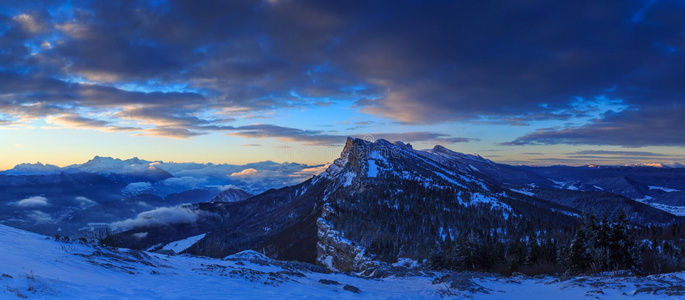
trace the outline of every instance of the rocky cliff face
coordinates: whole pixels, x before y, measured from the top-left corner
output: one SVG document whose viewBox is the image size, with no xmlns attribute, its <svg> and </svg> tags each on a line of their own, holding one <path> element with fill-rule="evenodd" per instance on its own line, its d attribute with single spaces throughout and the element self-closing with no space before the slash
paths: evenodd
<svg viewBox="0 0 685 300">
<path fill-rule="evenodd" d="M 377 264 L 366 256 L 366 249 L 345 238 L 342 233 L 332 228 L 326 219 L 332 211 L 329 206 L 325 206 L 322 215 L 317 221 L 317 258 L 316 263 L 332 270 L 347 272 L 357 272 L 369 270 Z"/>
</svg>

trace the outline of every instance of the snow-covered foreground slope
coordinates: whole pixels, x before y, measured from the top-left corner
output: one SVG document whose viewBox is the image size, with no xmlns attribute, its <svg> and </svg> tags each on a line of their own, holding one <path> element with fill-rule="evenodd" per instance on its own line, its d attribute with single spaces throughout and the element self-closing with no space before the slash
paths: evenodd
<svg viewBox="0 0 685 300">
<path fill-rule="evenodd" d="M 166 299 L 187 298 L 207 299 L 218 298 L 361 298 L 365 299 L 410 298 L 472 297 L 476 299 L 522 299 L 539 298 L 574 299 L 586 296 L 596 296 L 602 299 L 615 298 L 625 295 L 641 299 L 665 298 L 669 295 L 681 295 L 685 289 L 682 273 L 645 278 L 631 278 L 582 277 L 561 279 L 550 277 L 539 278 L 519 277 L 507 278 L 471 273 L 433 273 L 404 270 L 405 276 L 391 276 L 380 279 L 369 279 L 337 273 L 321 273 L 318 267 L 305 264 L 274 261 L 250 251 L 236 254 L 223 260 L 184 256 L 171 256 L 123 249 L 109 250 L 78 243 L 56 242 L 51 238 L 0 225 L 0 297 L 112 299 L 127 298 L 162 298 Z"/>
</svg>

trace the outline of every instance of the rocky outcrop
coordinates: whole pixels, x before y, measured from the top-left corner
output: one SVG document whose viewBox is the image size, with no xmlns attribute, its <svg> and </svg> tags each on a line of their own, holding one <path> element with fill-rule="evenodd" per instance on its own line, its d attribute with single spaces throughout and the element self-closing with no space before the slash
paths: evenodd
<svg viewBox="0 0 685 300">
<path fill-rule="evenodd" d="M 366 271 L 376 266 L 374 262 L 365 256 L 365 249 L 353 242 L 345 238 L 340 232 L 335 230 L 325 221 L 325 217 L 332 212 L 330 207 L 324 206 L 322 217 L 317 220 L 317 234 L 318 238 L 317 247 L 317 264 L 321 265 L 333 271 L 352 272 L 359 272 Z"/>
</svg>

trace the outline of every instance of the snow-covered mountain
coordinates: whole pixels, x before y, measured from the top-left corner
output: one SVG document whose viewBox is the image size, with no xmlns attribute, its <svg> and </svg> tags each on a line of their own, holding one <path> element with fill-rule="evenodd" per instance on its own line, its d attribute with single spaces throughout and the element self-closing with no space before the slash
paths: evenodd
<svg viewBox="0 0 685 300">
<path fill-rule="evenodd" d="M 532 181 L 527 184 L 520 184 L 514 187 L 536 195 L 541 191 L 550 189 L 563 190 L 568 194 L 573 193 L 569 191 L 604 193 L 610 193 L 649 205 L 660 210 L 681 216 L 685 216 L 685 168 L 672 168 L 649 166 L 596 166 L 574 167 L 562 166 L 540 167 L 512 167 L 521 171 L 527 171 L 554 183 L 551 187 L 543 181 Z"/>
<path fill-rule="evenodd" d="M 242 201 L 254 195 L 248 193 L 241 189 L 233 186 L 229 186 L 226 188 L 212 199 L 211 202 L 237 202 Z"/>
<path fill-rule="evenodd" d="M 34 164 L 28 163 L 24 163 L 17 165 L 12 169 L 4 171 L 5 174 L 10 175 L 31 175 L 52 174 L 56 174 L 62 171 L 60 167 L 53 165 L 48 164 L 44 164 L 40 162 Z"/>
<path fill-rule="evenodd" d="M 161 182 L 153 188 L 159 190 L 156 194 L 163 197 L 170 193 L 179 192 L 181 188 L 189 189 L 202 188 L 210 186 L 224 186 L 233 185 L 254 194 L 274 188 L 297 184 L 321 172 L 323 165 L 312 166 L 295 163 L 278 163 L 270 161 L 255 162 L 242 165 L 203 163 L 182 163 L 144 160 L 136 157 L 124 160 L 116 158 L 96 156 L 83 164 L 76 164 L 61 168 L 53 165 L 39 163 L 33 164 L 20 164 L 9 170 L 0 171 L 0 176 L 5 175 L 25 176 L 30 175 L 53 175 L 61 173 L 89 173 L 112 177 L 125 177 L 132 180 L 136 179 L 135 183 L 142 182 L 154 183 Z M 163 180 L 172 178 L 168 181 Z"/>
<path fill-rule="evenodd" d="M 563 236 L 578 222 L 580 214 L 593 212 L 610 217 L 622 209 L 627 211 L 631 221 L 637 224 L 668 224 L 678 219 L 673 215 L 629 199 L 604 197 L 610 206 L 598 210 L 572 202 L 554 201 L 539 198 L 511 187 L 528 179 L 554 182 L 528 171 L 497 164 L 478 156 L 456 153 L 439 146 L 429 150 L 415 150 L 408 144 L 381 140 L 370 142 L 349 138 L 341 154 L 323 173 L 300 184 L 266 192 L 237 203 L 204 203 L 191 206 L 195 219 L 190 223 L 171 225 L 146 224 L 114 236 L 110 241 L 113 245 L 143 249 L 200 234 L 207 234 L 184 252 L 215 257 L 220 257 L 248 249 L 259 250 L 274 258 L 318 263 L 333 270 L 375 272 L 379 265 L 396 261 L 403 256 L 422 261 L 430 256 L 431 249 L 469 235 L 491 240 L 493 245 L 500 243 L 504 247 L 517 240 L 553 240 Z M 518 177 L 505 182 L 499 181 L 503 174 Z"/>
<path fill-rule="evenodd" d="M 94 158 L 82 164 L 72 165 L 65 168 L 66 169 L 74 169 L 81 172 L 96 173 L 139 173 L 155 169 L 151 161 L 142 160 L 136 157 L 127 160 L 123 160 L 116 158 L 95 156 Z"/>
</svg>

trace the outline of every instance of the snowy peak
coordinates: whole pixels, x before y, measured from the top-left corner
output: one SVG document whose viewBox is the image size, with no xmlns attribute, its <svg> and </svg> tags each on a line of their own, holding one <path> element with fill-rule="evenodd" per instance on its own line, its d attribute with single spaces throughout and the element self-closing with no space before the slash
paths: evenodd
<svg viewBox="0 0 685 300">
<path fill-rule="evenodd" d="M 149 164 L 151 163 L 140 159 L 137 157 L 133 157 L 133 158 L 123 161 L 130 164 Z"/>
<path fill-rule="evenodd" d="M 401 142 L 390 143 L 386 140 L 380 139 L 374 142 L 367 141 L 362 139 L 348 137 L 346 144 L 339 159 L 336 159 L 329 169 L 328 174 L 333 175 L 339 174 L 341 169 L 344 168 L 349 171 L 361 174 L 364 169 L 368 169 L 369 162 L 378 160 L 386 162 L 391 157 L 401 157 L 400 152 L 413 151 L 412 146 Z"/>
<path fill-rule="evenodd" d="M 345 187 L 370 180 L 395 180 L 399 178 L 419 181 L 427 186 L 440 187 L 451 187 L 456 186 L 464 188 L 468 187 L 478 190 L 489 190 L 485 181 L 478 178 L 474 171 L 478 167 L 473 167 L 472 164 L 483 165 L 491 162 L 478 156 L 457 153 L 438 145 L 432 150 L 416 150 L 410 145 L 399 141 L 393 143 L 382 139 L 372 142 L 356 138 L 348 138 L 341 155 L 321 176 L 336 181 Z"/>
<path fill-rule="evenodd" d="M 115 158 L 95 156 L 94 158 L 83 164 L 70 166 L 69 170 L 75 170 L 79 172 L 93 173 L 108 176 L 126 176 L 130 180 L 135 180 L 143 182 L 154 182 L 164 180 L 173 177 L 173 175 L 162 169 L 154 162 L 143 160 L 136 157 L 125 160 Z"/>
<path fill-rule="evenodd" d="M 450 150 L 441 145 L 435 145 L 433 149 L 432 150 L 433 152 L 444 153 L 452 153 L 454 152 Z"/>
<path fill-rule="evenodd" d="M 5 172 L 6 174 L 15 175 L 34 175 L 55 174 L 61 172 L 61 168 L 57 166 L 48 164 L 43 164 L 40 162 L 34 164 L 28 163 L 24 163 L 17 165 L 12 169 Z"/>
<path fill-rule="evenodd" d="M 440 145 L 437 145 L 432 149 L 425 152 L 446 156 L 449 156 L 457 158 L 464 159 L 481 162 L 482 163 L 494 163 L 489 160 L 484 158 L 477 154 L 466 154 L 458 152 L 453 151 L 444 147 Z"/>
<path fill-rule="evenodd" d="M 400 141 L 397 141 L 393 143 L 396 146 L 405 149 L 413 150 L 413 146 L 409 143 L 406 143 L 406 144 Z"/>
<path fill-rule="evenodd" d="M 147 170 L 153 170 L 155 169 L 150 167 L 153 162 L 140 159 L 136 157 L 127 160 L 123 160 L 116 158 L 95 156 L 94 158 L 80 165 L 74 165 L 72 167 L 81 171 L 95 173 L 120 173 L 143 172 Z"/>
<path fill-rule="evenodd" d="M 235 202 L 242 201 L 253 196 L 252 194 L 246 192 L 238 187 L 231 186 L 226 189 L 213 198 L 211 202 Z"/>
</svg>

